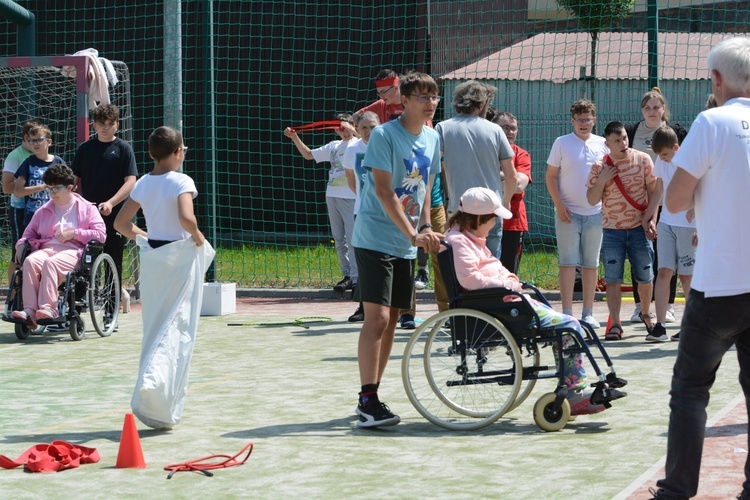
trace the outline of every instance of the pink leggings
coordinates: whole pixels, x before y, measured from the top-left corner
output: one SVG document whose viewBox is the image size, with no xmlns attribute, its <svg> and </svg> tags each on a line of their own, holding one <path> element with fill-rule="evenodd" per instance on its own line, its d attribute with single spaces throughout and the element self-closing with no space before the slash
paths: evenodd
<svg viewBox="0 0 750 500">
<path fill-rule="evenodd" d="M 77 249 L 63 247 L 62 249 L 53 247 L 40 249 L 28 255 L 23 264 L 23 282 L 22 291 L 24 310 L 33 319 L 37 310 L 44 308 L 48 308 L 57 313 L 58 286 L 68 273 L 76 268 L 79 260 Z"/>
</svg>

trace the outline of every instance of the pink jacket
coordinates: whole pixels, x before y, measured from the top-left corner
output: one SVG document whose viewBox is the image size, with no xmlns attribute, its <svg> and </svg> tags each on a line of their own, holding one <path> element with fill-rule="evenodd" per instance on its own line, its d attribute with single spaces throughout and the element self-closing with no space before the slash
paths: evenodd
<svg viewBox="0 0 750 500">
<path fill-rule="evenodd" d="M 499 260 L 492 255 L 486 245 L 486 238 L 480 238 L 468 231 L 462 232 L 455 229 L 451 229 L 446 233 L 445 240 L 452 246 L 456 276 L 461 287 L 467 290 L 475 290 L 496 287 L 504 287 L 516 291 L 522 291 L 522 286 L 517 276 L 506 269 Z"/>
<path fill-rule="evenodd" d="M 97 207 L 76 193 L 72 193 L 77 212 L 78 226 L 74 231 L 73 241 L 80 246 L 78 253 L 79 259 L 82 254 L 85 244 L 92 240 L 96 240 L 103 243 L 106 238 L 106 227 Z M 27 240 L 30 244 L 33 250 L 38 250 L 44 244 L 54 239 L 54 226 L 58 221 L 55 215 L 54 203 L 51 199 L 36 211 L 22 236 L 16 244 L 16 249 L 21 248 Z"/>
</svg>

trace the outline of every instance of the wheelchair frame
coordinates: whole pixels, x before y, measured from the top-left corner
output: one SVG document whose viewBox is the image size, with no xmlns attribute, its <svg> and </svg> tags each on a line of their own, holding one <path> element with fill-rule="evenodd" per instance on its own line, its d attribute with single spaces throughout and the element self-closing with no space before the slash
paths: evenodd
<svg viewBox="0 0 750 500">
<path fill-rule="evenodd" d="M 483 428 L 519 406 L 527 399 L 539 379 L 558 379 L 555 392 L 546 393 L 537 400 L 533 410 L 535 423 L 546 432 L 563 429 L 571 417 L 564 374 L 565 359 L 573 354 L 584 353 L 597 377 L 591 399 L 593 403 L 610 407 L 610 388 L 623 386 L 628 382 L 617 377 L 611 360 L 599 339 L 588 324 L 581 322 L 585 336 L 572 329 L 542 328 L 539 317 L 524 294 L 500 287 L 466 292 L 457 282 L 451 245 L 442 241 L 444 248 L 437 256 L 447 292 L 451 298 L 449 309 L 433 316 L 421 324 L 408 341 L 402 361 L 402 378 L 408 397 L 419 413 L 438 426 L 453 430 L 471 430 Z M 540 348 L 554 346 L 557 362 L 552 366 L 541 364 Z M 589 345 L 597 347 L 610 371 L 605 376 L 592 354 Z M 550 305 L 542 293 L 532 285 L 523 284 L 541 302 Z M 561 341 L 566 334 L 576 339 L 576 345 L 566 348 Z"/>
<path fill-rule="evenodd" d="M 15 324 L 15 335 L 20 340 L 25 340 L 32 334 L 41 334 L 46 326 L 54 324 L 59 325 L 69 322 L 69 332 L 72 339 L 78 341 L 84 338 L 86 327 L 83 315 L 88 310 L 94 328 L 101 337 L 110 336 L 117 326 L 120 303 L 120 286 L 116 267 L 111 256 L 103 252 L 103 243 L 93 240 L 85 245 L 79 266 L 68 273 L 58 289 L 58 317 L 51 319 L 38 319 L 39 330 L 32 331 L 29 323 L 12 317 L 11 313 L 16 310 L 23 310 L 22 286 L 23 276 L 23 262 L 32 249 L 28 242 L 21 251 L 21 264 L 12 275 L 10 288 L 7 295 L 5 309 L 1 319 Z"/>
</svg>

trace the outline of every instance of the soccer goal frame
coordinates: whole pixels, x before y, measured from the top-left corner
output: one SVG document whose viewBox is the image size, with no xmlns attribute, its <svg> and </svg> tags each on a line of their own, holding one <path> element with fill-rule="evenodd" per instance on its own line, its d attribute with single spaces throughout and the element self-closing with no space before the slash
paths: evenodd
<svg viewBox="0 0 750 500">
<path fill-rule="evenodd" d="M 52 135 L 51 153 L 60 156 L 68 165 L 72 162 L 78 145 L 89 139 L 93 132 L 89 116 L 89 59 L 84 56 L 38 56 L 34 57 L 0 57 L 0 157 L 4 158 L 21 143 L 21 126 L 27 119 L 36 119 L 50 127 Z M 118 107 L 120 112 L 120 127 L 117 134 L 131 144 L 133 137 L 133 118 L 131 102 L 130 77 L 127 65 L 119 61 L 111 61 L 118 80 L 118 84 L 109 87 L 110 102 Z M 124 286 L 135 289 L 135 296 L 138 297 L 138 273 L 136 251 L 129 247 L 124 262 Z M 7 203 L 0 203 L 0 239 L 4 245 L 9 245 L 10 236 L 7 221 Z M 75 77 L 64 76 L 61 71 L 62 67 L 75 68 Z"/>
</svg>

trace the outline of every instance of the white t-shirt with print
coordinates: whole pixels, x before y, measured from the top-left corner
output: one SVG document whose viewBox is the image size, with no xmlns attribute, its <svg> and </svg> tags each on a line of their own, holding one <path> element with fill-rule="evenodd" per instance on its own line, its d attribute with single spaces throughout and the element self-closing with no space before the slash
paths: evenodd
<svg viewBox="0 0 750 500">
<path fill-rule="evenodd" d="M 750 98 L 736 98 L 728 101 L 722 106 L 704 111 L 698 115 L 681 147 L 672 162 L 698 180 L 695 195 L 696 224 L 699 238 L 691 287 L 705 293 L 706 297 L 732 296 L 750 292 L 750 254 L 747 250 L 750 246 L 750 217 L 745 216 L 750 182 Z"/>
<path fill-rule="evenodd" d="M 311 150 L 314 159 L 317 163 L 326 162 L 331 162 L 331 167 L 329 173 L 329 178 L 326 191 L 326 197 L 349 199 L 355 199 L 356 195 L 349 187 L 346 178 L 342 161 L 345 152 L 349 141 L 335 140 L 319 148 Z"/>
</svg>

